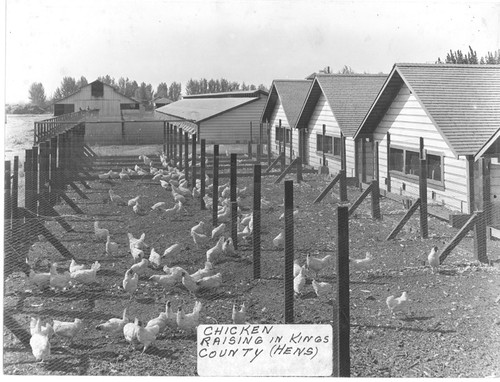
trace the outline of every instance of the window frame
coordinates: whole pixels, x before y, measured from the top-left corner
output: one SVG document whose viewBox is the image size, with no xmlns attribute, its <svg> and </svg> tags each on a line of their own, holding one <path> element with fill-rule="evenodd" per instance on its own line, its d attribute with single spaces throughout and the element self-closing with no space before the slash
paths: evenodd
<svg viewBox="0 0 500 382">
<path fill-rule="evenodd" d="M 336 159 L 340 159 L 341 157 L 342 138 L 339 136 L 337 136 L 326 134 L 323 137 L 331 139 L 331 150 L 324 153 L 327 157 Z M 322 145 L 323 133 L 316 133 L 317 138 L 316 141 L 316 153 L 319 155 L 323 155 L 322 146 L 320 150 L 319 142 L 321 139 L 321 147 Z"/>
<path fill-rule="evenodd" d="M 388 166 L 391 177 L 394 176 L 397 178 L 402 178 L 413 182 L 418 184 L 419 178 L 419 174 L 414 174 L 410 173 L 410 166 L 407 162 L 408 154 L 412 155 L 416 154 L 419 159 L 419 152 L 420 151 L 397 145 L 391 145 L 389 150 L 401 150 L 403 159 L 403 171 L 396 170 L 391 168 L 391 157 L 388 158 L 387 166 Z M 427 160 L 427 180 L 428 184 L 441 189 L 444 190 L 444 154 L 432 151 L 426 151 L 427 158 L 430 155 L 434 157 L 438 157 L 440 160 L 440 180 L 433 179 L 429 177 L 430 172 L 429 169 L 429 163 Z"/>
<path fill-rule="evenodd" d="M 292 129 L 285 126 L 284 126 L 279 127 L 279 125 L 275 125 L 275 143 L 279 145 L 280 142 L 285 144 L 285 146 L 290 146 L 291 137 L 292 131 Z"/>
</svg>

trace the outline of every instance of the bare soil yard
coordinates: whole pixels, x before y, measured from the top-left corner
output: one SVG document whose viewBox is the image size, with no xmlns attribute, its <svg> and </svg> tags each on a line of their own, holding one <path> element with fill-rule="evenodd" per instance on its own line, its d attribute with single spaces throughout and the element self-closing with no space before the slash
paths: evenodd
<svg viewBox="0 0 500 382">
<path fill-rule="evenodd" d="M 108 192 L 110 188 L 127 199 L 142 194 L 145 208 L 164 200 L 170 208 L 173 204 L 173 196 L 153 180 L 90 182 L 91 190 L 84 190 L 90 200 L 84 200 L 71 191 L 67 192 L 86 214 L 76 216 L 68 206 L 60 204 L 56 208 L 76 230 L 68 234 L 53 220 L 46 224 L 74 256 L 75 260 L 88 266 L 97 260 L 102 264 L 97 274 L 98 285 L 76 286 L 65 292 L 38 291 L 27 284 L 23 275 L 15 273 L 4 282 L 4 314 L 9 315 L 29 333 L 29 321 L 31 316 L 68 321 L 78 317 L 84 319 L 84 328 L 69 347 L 57 338 L 52 339 L 52 355 L 47 362 L 37 363 L 28 347 L 4 327 L 4 374 L 41 375 L 151 375 L 174 376 L 197 375 L 196 337 L 167 329 L 145 353 L 130 349 L 122 336 L 107 338 L 94 327 L 112 317 L 121 317 L 124 308 L 128 306 L 128 315 L 146 322 L 164 310 L 166 301 L 170 300 L 175 310 L 181 303 L 190 311 L 196 298 L 202 302 L 201 323 L 231 323 L 232 303 L 247 303 L 249 323 L 284 323 L 283 250 L 274 250 L 272 240 L 285 224 L 277 219 L 283 211 L 284 184 L 273 185 L 274 177 L 263 177 L 262 194 L 274 207 L 262 212 L 262 279 L 253 280 L 252 241 L 238 243 L 237 257 L 227 257 L 215 268 L 223 274 L 223 285 L 214 292 L 192 296 L 181 284 L 167 291 L 147 279 L 163 271 L 151 269 L 141 278 L 137 293 L 131 301 L 121 288 L 124 273 L 134 262 L 128 250 L 127 232 L 138 236 L 145 231 L 147 243 L 161 253 L 176 241 L 185 245 L 183 252 L 166 260 L 166 264 L 180 266 L 191 273 L 204 266 L 206 249 L 196 249 L 189 234 L 191 227 L 203 219 L 211 229 L 211 210 L 200 210 L 199 200 L 188 199 L 181 216 L 173 221 L 154 211 L 142 216 L 135 215 L 130 207 L 119 207 L 109 202 Z M 369 200 L 365 201 L 350 220 L 350 258 L 363 258 L 368 250 L 373 256 L 373 261 L 364 269 L 351 268 L 351 375 L 362 377 L 473 377 L 500 376 L 500 242 L 488 241 L 489 266 L 473 260 L 473 235 L 466 237 L 441 266 L 439 274 L 432 274 L 426 260 L 432 246 L 444 247 L 457 232 L 446 223 L 429 217 L 429 239 L 420 239 L 418 217 L 414 216 L 393 242 L 384 240 L 406 211 L 399 203 L 383 198 L 381 202 L 382 220 L 376 221 L 371 218 Z M 307 254 L 317 256 L 336 255 L 337 199 L 329 195 L 320 205 L 311 203 L 328 182 L 322 176 L 307 174 L 304 182 L 294 185 L 294 201 L 299 213 L 295 220 L 295 256 L 303 265 Z M 336 304 L 334 291 L 329 301 L 320 301 L 313 292 L 309 277 L 304 295 L 295 299 L 295 324 L 335 324 Z M 70 260 L 64 258 L 46 241 L 37 241 L 30 250 L 29 259 L 39 272 L 48 270 L 48 263 L 57 261 L 59 271 L 67 270 Z M 93 226 L 95 219 L 111 232 L 113 240 L 120 244 L 120 254 L 115 257 L 105 256 L 103 242 L 95 242 Z M 400 295 L 403 290 L 409 293 L 411 314 L 391 316 L 385 302 L 389 295 Z M 335 269 L 334 264 L 320 274 L 319 280 L 336 283 Z M 243 199 L 242 212 L 251 212 L 252 193 Z M 348 196 L 351 204 L 360 193 L 356 188 L 348 188 Z M 238 179 L 238 187 L 251 186 L 251 176 Z"/>
</svg>

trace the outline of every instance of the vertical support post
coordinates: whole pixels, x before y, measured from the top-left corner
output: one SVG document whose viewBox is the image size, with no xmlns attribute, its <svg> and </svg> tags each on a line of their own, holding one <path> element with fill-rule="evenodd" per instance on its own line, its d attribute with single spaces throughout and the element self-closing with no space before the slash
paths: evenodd
<svg viewBox="0 0 500 382">
<path fill-rule="evenodd" d="M 50 194 L 49 201 L 51 205 L 55 205 L 57 201 L 57 191 L 56 191 L 59 187 L 58 183 L 57 166 L 57 141 L 58 139 L 57 136 L 50 139 L 50 163 L 49 186 L 49 192 Z"/>
<path fill-rule="evenodd" d="M 163 152 L 165 155 L 167 148 L 167 125 L 166 127 L 167 122 L 165 121 L 163 121 Z"/>
<path fill-rule="evenodd" d="M 6 229 L 10 226 L 11 212 L 12 214 L 11 207 L 11 161 L 5 161 L 4 164 L 4 213 L 5 227 Z"/>
<path fill-rule="evenodd" d="M 166 155 L 169 161 L 171 159 L 172 151 L 171 147 L 172 143 L 172 131 L 171 126 L 169 122 L 166 123 L 167 129 L 167 148 Z"/>
<path fill-rule="evenodd" d="M 183 170 L 183 144 L 184 146 L 183 137 L 183 131 L 180 127 L 178 133 L 179 133 L 178 137 L 179 139 L 178 143 L 179 147 L 179 159 L 178 157 L 179 169 L 182 170 Z"/>
<path fill-rule="evenodd" d="M 177 166 L 178 158 L 177 159 L 178 147 L 178 133 L 177 126 L 174 125 L 173 130 L 173 143 L 172 141 L 173 149 L 173 153 L 174 165 Z"/>
<path fill-rule="evenodd" d="M 341 170 L 346 170 L 346 142 L 345 137 L 341 131 L 340 135 L 341 149 Z"/>
<path fill-rule="evenodd" d="M 262 136 L 263 122 L 259 123 L 259 138 L 257 148 L 257 160 L 260 164 L 262 152 Z"/>
<path fill-rule="evenodd" d="M 13 169 L 12 183 L 11 202 L 11 206 L 12 228 L 12 236 L 17 235 L 18 238 L 21 234 L 19 231 L 20 223 L 19 219 L 18 200 L 19 193 L 18 189 L 19 185 L 19 156 L 14 156 Z"/>
<path fill-rule="evenodd" d="M 386 187 L 387 192 L 390 193 L 391 191 L 391 184 L 390 165 L 390 161 L 391 155 L 390 157 L 391 138 L 390 133 L 387 133 L 386 140 L 387 144 L 386 159 L 387 157 L 386 164 L 387 164 Z"/>
<path fill-rule="evenodd" d="M 238 246 L 237 239 L 237 197 L 237 153 L 231 153 L 230 158 L 230 190 L 231 212 L 231 235 L 235 250 Z"/>
<path fill-rule="evenodd" d="M 286 154 L 284 150 L 280 153 L 280 170 L 281 172 L 285 171 L 286 167 Z"/>
<path fill-rule="evenodd" d="M 125 144 L 125 121 L 122 121 L 121 124 L 121 134 L 122 144 Z"/>
<path fill-rule="evenodd" d="M 334 317 L 334 322 L 336 321 L 338 325 L 338 346 L 337 350 L 338 370 L 338 377 L 350 377 L 350 308 L 349 275 L 349 234 L 348 207 L 340 205 L 337 209 L 337 216 L 338 220 L 337 227 L 337 246 L 338 250 L 337 263 L 337 298 L 338 304 L 337 317 Z"/>
<path fill-rule="evenodd" d="M 205 139 L 201 139 L 201 159 L 200 178 L 201 182 L 200 187 L 201 185 L 200 198 L 200 209 L 205 211 L 206 207 L 204 198 L 205 196 L 206 179 L 205 181 L 206 173 L 206 143 Z"/>
<path fill-rule="evenodd" d="M 292 162 L 293 158 L 293 131 L 291 127 L 290 128 L 290 147 L 289 151 L 290 163 Z"/>
<path fill-rule="evenodd" d="M 279 119 L 278 132 L 279 153 L 277 154 L 281 155 L 282 151 L 282 141 L 283 143 L 283 151 L 285 151 L 285 147 L 284 149 L 285 144 L 284 135 L 285 137 L 284 131 L 282 127 L 282 124 L 281 119 Z M 283 169 L 280 170 L 283 171 Z"/>
<path fill-rule="evenodd" d="M 32 173 L 32 149 L 25 149 L 25 162 L 24 166 L 25 182 L 25 190 L 24 205 L 25 209 L 29 210 L 29 211 L 33 212 L 32 208 L 33 204 L 33 193 L 32 186 L 33 188 Z"/>
<path fill-rule="evenodd" d="M 184 141 L 185 145 L 184 150 L 184 168 L 185 178 L 188 183 L 189 181 L 189 136 L 187 131 L 185 131 L 184 134 Z"/>
<path fill-rule="evenodd" d="M 303 179 L 302 172 L 302 157 L 298 157 L 295 159 L 297 159 L 296 163 L 297 169 L 296 167 L 297 175 L 297 183 L 299 183 L 300 184 Z"/>
<path fill-rule="evenodd" d="M 39 178 L 39 197 L 44 197 L 42 198 L 48 199 L 48 185 L 47 185 L 49 178 L 49 171 L 50 165 L 49 160 L 48 142 L 40 142 L 39 147 L 39 162 L 40 170 L 39 168 L 40 173 Z M 46 215 L 47 213 L 45 207 L 42 207 L 42 211 L 41 214 Z M 45 206 L 45 202 L 41 205 Z"/>
<path fill-rule="evenodd" d="M 423 137 L 420 137 L 420 150 L 419 154 L 420 158 L 419 181 L 420 215 L 420 226 L 421 238 L 428 239 L 428 227 L 427 204 L 427 164 L 426 153 L 424 147 L 424 141 Z"/>
<path fill-rule="evenodd" d="M 381 218 L 380 209 L 380 193 L 378 180 L 372 180 L 371 185 L 371 198 L 372 214 L 372 218 L 377 220 Z"/>
<path fill-rule="evenodd" d="M 491 191 L 490 168 L 490 160 L 485 157 L 481 158 L 482 180 L 482 196 L 483 194 L 482 208 L 484 215 L 485 224 L 487 225 L 491 224 Z"/>
<path fill-rule="evenodd" d="M 323 124 L 322 127 L 322 143 L 321 147 L 322 155 L 322 165 L 325 166 L 327 165 L 326 162 L 325 142 L 326 136 L 326 124 Z"/>
<path fill-rule="evenodd" d="M 212 196 L 213 200 L 212 207 L 213 208 L 212 213 L 212 223 L 215 228 L 218 224 L 217 225 L 218 217 L 218 200 L 219 192 L 218 194 L 219 164 L 219 145 L 214 145 L 213 150 L 213 157 L 214 155 L 213 162 L 213 187 Z"/>
<path fill-rule="evenodd" d="M 197 150 L 197 136 L 194 132 L 191 137 L 192 141 L 191 147 L 192 165 L 192 182 L 191 186 L 196 188 L 196 184 L 197 170 L 196 172 L 197 156 L 196 152 Z"/>
<path fill-rule="evenodd" d="M 255 165 L 254 165 L 253 194 L 253 233 L 252 231 L 253 239 L 253 275 L 254 279 L 261 279 L 261 263 L 260 259 L 261 253 L 261 167 L 260 163 Z"/>
<path fill-rule="evenodd" d="M 285 188 L 285 267 L 284 271 L 285 317 L 285 324 L 290 324 L 294 323 L 294 295 L 293 280 L 294 244 L 294 237 L 293 210 L 294 206 L 293 199 L 293 180 L 288 180 L 284 182 Z"/>
<path fill-rule="evenodd" d="M 379 142 L 377 141 L 375 142 L 374 159 L 374 171 L 375 179 L 379 181 L 380 181 L 379 174 Z"/>
<path fill-rule="evenodd" d="M 367 179 L 366 156 L 366 142 L 364 138 L 362 138 L 360 142 L 361 144 L 361 156 L 362 154 L 361 163 L 362 173 L 361 177 L 361 181 L 364 183 L 366 183 Z"/>
<path fill-rule="evenodd" d="M 474 252 L 476 259 L 483 263 L 488 263 L 487 252 L 487 240 L 486 227 L 485 216 L 484 211 L 477 211 L 477 217 L 474 228 Z"/>
<path fill-rule="evenodd" d="M 271 131 L 268 123 L 267 130 L 267 148 L 268 166 L 267 165 L 268 169 L 271 165 Z"/>
<path fill-rule="evenodd" d="M 340 201 L 342 202 L 346 202 L 348 201 L 347 194 L 347 188 L 346 171 L 345 169 L 341 169 L 339 173 L 340 174 L 339 185 Z"/>
<path fill-rule="evenodd" d="M 250 138 L 248 146 L 248 156 L 251 160 L 252 158 L 252 153 L 253 149 L 252 147 L 253 141 L 253 125 L 251 120 L 250 122 Z"/>
<path fill-rule="evenodd" d="M 466 167 L 467 179 L 467 184 L 468 194 L 467 199 L 468 205 L 468 209 L 467 213 L 472 214 L 475 209 L 475 198 L 474 181 L 475 177 L 474 170 L 474 157 L 471 155 L 467 155 L 466 158 L 467 163 Z"/>
</svg>

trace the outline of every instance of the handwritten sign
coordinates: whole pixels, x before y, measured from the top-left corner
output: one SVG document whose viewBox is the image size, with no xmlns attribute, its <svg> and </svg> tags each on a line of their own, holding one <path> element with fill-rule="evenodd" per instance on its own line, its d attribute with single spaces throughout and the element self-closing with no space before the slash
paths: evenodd
<svg viewBox="0 0 500 382">
<path fill-rule="evenodd" d="M 333 369 L 333 331 L 331 325 L 249 325 L 198 325 L 197 340 L 198 376 L 331 376 Z"/>
</svg>

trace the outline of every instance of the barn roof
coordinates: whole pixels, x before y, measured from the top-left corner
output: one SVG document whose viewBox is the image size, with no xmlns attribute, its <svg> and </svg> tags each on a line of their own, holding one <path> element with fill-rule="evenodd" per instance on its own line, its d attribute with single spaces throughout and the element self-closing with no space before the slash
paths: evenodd
<svg viewBox="0 0 500 382">
<path fill-rule="evenodd" d="M 140 102 L 133 98 L 125 95 L 120 92 L 115 88 L 107 84 L 106 84 L 99 80 L 96 80 L 92 82 L 79 88 L 79 89 L 72 93 L 64 97 L 54 101 L 54 104 L 60 103 L 60 102 L 69 98 L 77 94 L 84 88 L 90 86 L 94 83 L 98 82 L 103 84 L 103 85 L 113 89 L 114 92 L 127 99 L 128 100 L 132 101 L 135 103 L 140 103 Z"/>
<path fill-rule="evenodd" d="M 324 95 L 344 135 L 352 137 L 356 131 L 369 109 L 387 77 L 386 75 L 362 74 L 317 74 L 310 89 L 308 96 L 304 104 L 297 122 L 297 128 L 305 128 L 313 112 L 320 95 Z"/>
<path fill-rule="evenodd" d="M 258 97 L 231 98 L 205 98 L 183 99 L 158 108 L 154 111 L 164 114 L 180 118 L 189 121 L 196 122 L 201 122 L 240 107 L 244 105 L 258 100 Z"/>
<path fill-rule="evenodd" d="M 500 66 L 496 65 L 419 64 L 397 63 L 393 68 L 385 84 L 357 132 L 356 136 L 367 136 L 371 135 L 389 107 L 403 84 L 407 86 L 431 119 L 442 136 L 456 156 L 465 155 L 475 155 L 500 127 Z"/>
<path fill-rule="evenodd" d="M 214 93 L 196 94 L 183 96 L 184 99 L 189 99 L 210 98 L 226 98 L 231 97 L 236 98 L 249 97 L 253 97 L 268 96 L 268 92 L 264 91 L 265 90 L 255 89 L 257 90 L 239 91 L 222 92 Z"/>
<path fill-rule="evenodd" d="M 294 128 L 302 106 L 305 100 L 312 82 L 309 80 L 274 80 L 271 87 L 270 93 L 265 106 L 261 119 L 263 122 L 270 119 L 276 104 L 279 98 L 290 127 Z"/>
</svg>

